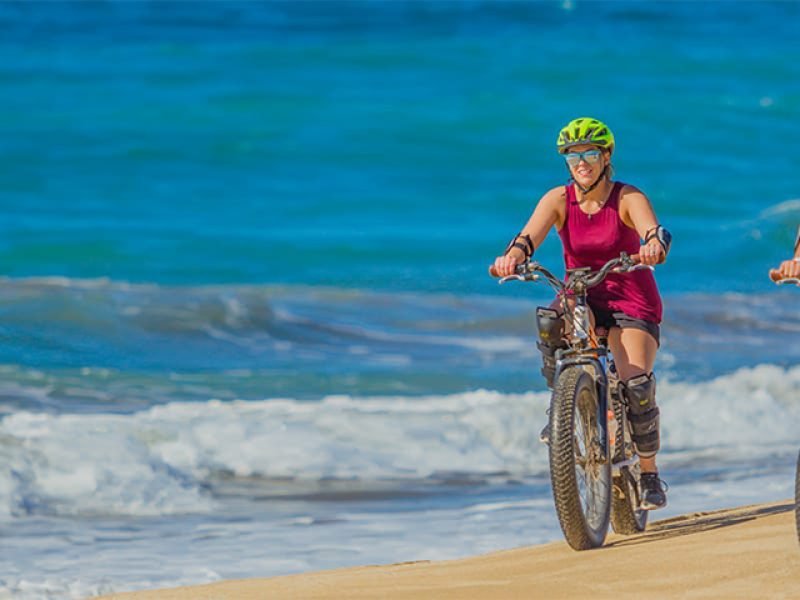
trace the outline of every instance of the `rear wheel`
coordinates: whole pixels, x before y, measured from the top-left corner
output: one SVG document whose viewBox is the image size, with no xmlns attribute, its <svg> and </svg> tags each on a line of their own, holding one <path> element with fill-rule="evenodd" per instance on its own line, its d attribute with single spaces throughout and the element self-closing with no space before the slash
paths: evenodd
<svg viewBox="0 0 800 600">
<path fill-rule="evenodd" d="M 636 465 L 636 474 L 632 473 L 630 468 L 622 468 L 619 476 L 613 478 L 613 495 L 611 515 L 611 524 L 615 532 L 624 535 L 629 535 L 645 531 L 649 512 L 638 508 L 639 503 L 638 482 L 638 465 Z"/>
<path fill-rule="evenodd" d="M 639 509 L 640 501 L 640 468 L 638 463 L 620 469 L 619 474 L 613 477 L 613 495 L 611 513 L 611 525 L 617 534 L 629 535 L 645 531 L 648 517 L 648 511 Z M 617 443 L 613 462 L 620 462 L 634 457 L 634 452 L 627 421 L 620 403 L 615 401 L 614 409 L 618 427 L 616 434 Z"/>
<path fill-rule="evenodd" d="M 611 468 L 608 452 L 608 447 L 599 422 L 601 416 L 597 391 L 593 377 L 579 366 L 570 366 L 563 370 L 557 380 L 553 394 L 550 413 L 550 472 L 556 511 L 564 535 L 568 543 L 573 549 L 582 550 L 601 546 L 608 530 L 611 500 Z"/>
<path fill-rule="evenodd" d="M 798 459 L 796 471 L 795 494 L 795 512 L 796 528 L 798 537 L 798 541 L 800 541 L 800 455 L 798 455 Z"/>
</svg>

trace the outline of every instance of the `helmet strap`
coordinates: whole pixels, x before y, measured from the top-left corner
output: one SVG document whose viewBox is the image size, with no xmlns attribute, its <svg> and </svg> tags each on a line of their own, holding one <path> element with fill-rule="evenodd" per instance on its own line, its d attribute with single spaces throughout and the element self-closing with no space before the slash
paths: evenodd
<svg viewBox="0 0 800 600">
<path fill-rule="evenodd" d="M 580 185 L 571 174 L 570 170 L 571 180 L 580 191 L 584 194 L 588 193 L 595 189 L 608 173 L 608 165 L 606 165 L 601 173 L 596 180 L 592 184 L 585 188 Z"/>
</svg>

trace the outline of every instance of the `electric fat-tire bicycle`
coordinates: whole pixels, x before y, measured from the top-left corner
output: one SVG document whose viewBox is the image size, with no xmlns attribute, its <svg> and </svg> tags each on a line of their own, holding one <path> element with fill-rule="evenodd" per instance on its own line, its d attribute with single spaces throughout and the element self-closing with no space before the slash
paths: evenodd
<svg viewBox="0 0 800 600">
<path fill-rule="evenodd" d="M 798 539 L 800 543 L 800 454 L 799 454 L 796 468 L 795 485 L 795 520 Z M 800 286 L 800 278 L 780 278 L 776 271 L 770 274 L 774 282 L 779 285 L 787 285 L 792 284 Z"/>
<path fill-rule="evenodd" d="M 632 431 L 606 336 L 598 337 L 592 328 L 587 300 L 587 290 L 603 281 L 610 273 L 624 273 L 639 269 L 653 269 L 637 262 L 636 258 L 623 253 L 596 271 L 586 268 L 568 270 L 564 282 L 538 263 L 531 261 L 517 266 L 515 275 L 500 278 L 500 283 L 513 280 L 546 282 L 558 293 L 566 327 L 566 348 L 556 350 L 556 364 L 549 415 L 549 454 L 551 481 L 557 517 L 567 542 L 576 551 L 602 546 L 610 523 L 616 533 L 631 534 L 645 530 L 648 512 L 639 508 L 641 503 L 640 466 L 632 441 Z"/>
</svg>

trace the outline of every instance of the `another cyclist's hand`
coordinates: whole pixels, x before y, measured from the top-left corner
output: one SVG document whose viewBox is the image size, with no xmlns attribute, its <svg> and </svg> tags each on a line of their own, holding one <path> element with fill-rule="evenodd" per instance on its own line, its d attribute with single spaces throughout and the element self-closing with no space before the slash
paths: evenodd
<svg viewBox="0 0 800 600">
<path fill-rule="evenodd" d="M 800 277 L 800 261 L 794 260 L 783 261 L 780 265 L 778 269 L 774 269 L 770 271 L 770 277 L 774 280 L 793 277 Z"/>
<path fill-rule="evenodd" d="M 658 264 L 664 261 L 666 257 L 665 251 L 660 242 L 653 238 L 650 242 L 640 247 L 639 256 L 639 263 L 650 266 Z"/>
<path fill-rule="evenodd" d="M 494 274 L 499 277 L 503 277 L 513 275 L 516 271 L 516 266 L 520 264 L 524 261 L 524 257 L 513 248 L 508 254 L 496 257 L 494 264 Z"/>
</svg>

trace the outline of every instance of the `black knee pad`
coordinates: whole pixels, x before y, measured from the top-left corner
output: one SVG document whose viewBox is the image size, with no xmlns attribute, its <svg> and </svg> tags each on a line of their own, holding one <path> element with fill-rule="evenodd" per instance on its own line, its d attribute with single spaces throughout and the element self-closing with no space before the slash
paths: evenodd
<svg viewBox="0 0 800 600">
<path fill-rule="evenodd" d="M 543 307 L 537 307 L 536 313 L 536 317 L 540 340 L 537 345 L 542 354 L 543 366 L 541 371 L 547 382 L 548 387 L 552 388 L 556 362 L 555 354 L 557 349 L 566 347 L 563 337 L 564 331 L 564 322 L 558 312 L 552 309 Z"/>
<path fill-rule="evenodd" d="M 656 383 L 654 375 L 652 373 L 645 375 L 640 375 L 632 378 L 620 385 L 628 408 L 628 416 L 632 426 L 632 439 L 638 455 L 645 458 L 654 456 L 658 451 L 660 447 L 659 418 L 659 409 L 656 405 Z"/>
</svg>

